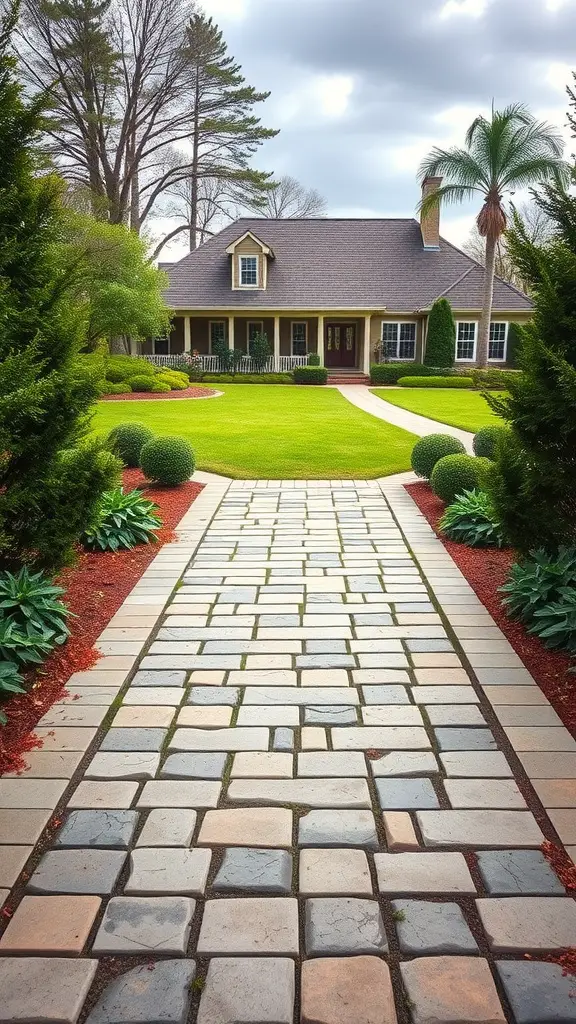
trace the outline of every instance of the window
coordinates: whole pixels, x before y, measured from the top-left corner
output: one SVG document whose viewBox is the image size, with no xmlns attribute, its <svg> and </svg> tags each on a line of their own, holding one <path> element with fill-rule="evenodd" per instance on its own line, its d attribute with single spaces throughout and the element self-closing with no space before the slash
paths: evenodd
<svg viewBox="0 0 576 1024">
<path fill-rule="evenodd" d="M 239 256 L 240 272 L 240 285 L 243 287 L 258 287 L 258 256 Z"/>
<path fill-rule="evenodd" d="M 307 353 L 307 335 L 308 325 L 306 321 L 302 322 L 292 322 L 292 355 L 297 356 L 305 356 Z"/>
<path fill-rule="evenodd" d="M 508 322 L 492 322 L 490 326 L 489 344 L 488 351 L 488 359 L 496 361 L 505 361 L 506 357 L 506 347 L 508 328 Z"/>
<path fill-rule="evenodd" d="M 209 329 L 210 352 L 214 352 L 214 346 L 227 341 L 227 326 L 226 321 L 222 320 L 217 321 L 210 321 Z"/>
<path fill-rule="evenodd" d="M 415 360 L 417 326 L 415 322 L 383 322 L 382 327 L 382 343 L 384 357 L 390 359 Z"/>
<path fill-rule="evenodd" d="M 477 324 L 474 320 L 473 322 L 458 322 L 457 329 L 456 360 L 474 360 L 475 356 Z"/>
</svg>

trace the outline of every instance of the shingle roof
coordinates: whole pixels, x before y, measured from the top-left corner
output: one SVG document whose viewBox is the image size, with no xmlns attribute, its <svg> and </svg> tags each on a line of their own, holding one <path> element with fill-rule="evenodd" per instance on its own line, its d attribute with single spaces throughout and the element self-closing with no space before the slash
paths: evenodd
<svg viewBox="0 0 576 1024">
<path fill-rule="evenodd" d="M 472 259 L 442 238 L 439 250 L 424 250 L 418 222 L 414 219 L 281 219 L 241 218 L 168 269 L 170 284 L 165 298 L 172 309 L 236 308 L 241 309 L 291 308 L 298 309 L 386 308 L 395 312 L 425 310 L 439 295 L 446 294 L 456 309 L 480 310 L 482 303 L 482 269 Z M 247 231 L 252 231 L 274 250 L 275 259 L 269 261 L 267 290 L 231 290 L 230 258 L 225 248 Z M 494 309 L 505 311 L 529 311 L 532 305 L 526 296 L 500 279 L 495 280 Z"/>
</svg>

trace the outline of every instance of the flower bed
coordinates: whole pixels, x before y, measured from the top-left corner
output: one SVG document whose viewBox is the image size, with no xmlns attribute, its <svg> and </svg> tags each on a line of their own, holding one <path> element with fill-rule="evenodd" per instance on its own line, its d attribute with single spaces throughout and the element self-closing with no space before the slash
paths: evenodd
<svg viewBox="0 0 576 1024">
<path fill-rule="evenodd" d="M 406 488 L 481 601 L 493 618 L 561 718 L 567 729 L 576 737 L 576 675 L 568 673 L 573 662 L 569 656 L 548 650 L 538 638 L 529 635 L 522 624 L 509 619 L 501 604 L 501 596 L 497 591 L 506 581 L 511 564 L 517 560 L 513 549 L 473 548 L 446 539 L 437 529 L 437 523 L 444 510 L 444 503 L 434 495 L 427 483 L 406 484 Z"/>
<path fill-rule="evenodd" d="M 219 392 L 213 389 L 204 387 L 192 386 L 183 390 L 157 393 L 147 392 L 131 392 L 113 395 L 114 394 L 102 395 L 99 401 L 135 401 L 142 400 L 151 401 L 172 399 L 209 398 L 218 396 Z"/>
<path fill-rule="evenodd" d="M 202 489 L 201 483 L 189 482 L 175 488 L 147 485 L 140 470 L 132 469 L 123 471 L 122 478 L 125 489 L 142 488 L 147 498 L 158 504 L 163 525 L 158 532 L 158 542 L 118 552 L 94 553 L 81 551 L 76 565 L 63 571 L 57 582 L 66 589 L 64 600 L 76 618 L 69 618 L 71 636 L 65 645 L 56 649 L 34 676 L 34 682 L 26 694 L 14 698 L 2 706 L 8 718 L 7 725 L 0 730 L 0 774 L 24 768 L 22 754 L 41 745 L 31 731 L 53 704 L 65 695 L 66 683 L 72 674 L 93 667 L 99 656 L 92 646 L 162 546 L 173 538 L 175 528 Z"/>
</svg>

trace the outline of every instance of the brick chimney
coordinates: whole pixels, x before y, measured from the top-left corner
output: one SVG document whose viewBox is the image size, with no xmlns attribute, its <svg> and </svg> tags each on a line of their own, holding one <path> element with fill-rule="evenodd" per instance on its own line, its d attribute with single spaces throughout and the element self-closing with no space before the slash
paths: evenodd
<svg viewBox="0 0 576 1024">
<path fill-rule="evenodd" d="M 426 212 L 421 212 L 420 221 L 424 249 L 439 249 L 440 213 L 440 203 L 436 206 Z M 423 180 L 422 189 L 422 200 L 438 190 L 442 183 L 442 177 L 429 177 Z"/>
</svg>

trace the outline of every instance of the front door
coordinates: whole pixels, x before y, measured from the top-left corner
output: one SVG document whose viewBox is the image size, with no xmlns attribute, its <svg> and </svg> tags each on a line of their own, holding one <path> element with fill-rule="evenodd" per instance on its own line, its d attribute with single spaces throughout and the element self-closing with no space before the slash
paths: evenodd
<svg viewBox="0 0 576 1024">
<path fill-rule="evenodd" d="M 325 367 L 356 367 L 356 323 L 328 322 L 325 326 Z"/>
</svg>

